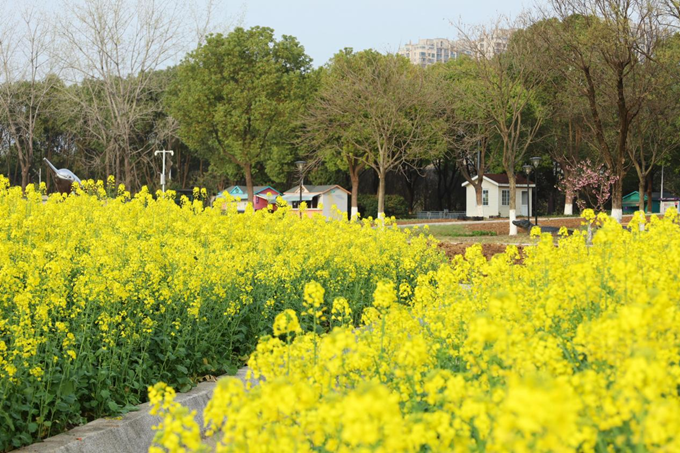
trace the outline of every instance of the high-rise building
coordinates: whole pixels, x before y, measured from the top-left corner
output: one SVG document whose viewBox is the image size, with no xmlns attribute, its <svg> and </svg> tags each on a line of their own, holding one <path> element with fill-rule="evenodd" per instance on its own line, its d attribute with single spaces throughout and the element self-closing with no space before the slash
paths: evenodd
<svg viewBox="0 0 680 453">
<path fill-rule="evenodd" d="M 421 39 L 416 43 L 410 42 L 401 47 L 397 53 L 408 58 L 412 63 L 424 67 L 439 62 L 444 63 L 451 59 L 456 58 L 462 53 L 470 53 L 462 51 L 457 42 L 441 38 L 433 39 Z"/>
<path fill-rule="evenodd" d="M 496 55 L 505 52 L 507 49 L 509 40 L 512 34 L 516 30 L 510 29 L 501 29 L 499 28 L 483 34 L 470 48 L 474 48 L 477 53 L 486 58 L 491 58 Z"/>
</svg>

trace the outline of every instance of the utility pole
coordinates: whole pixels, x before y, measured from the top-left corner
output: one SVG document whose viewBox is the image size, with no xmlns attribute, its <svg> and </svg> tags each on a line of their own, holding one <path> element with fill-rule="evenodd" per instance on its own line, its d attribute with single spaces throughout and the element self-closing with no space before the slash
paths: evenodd
<svg viewBox="0 0 680 453">
<path fill-rule="evenodd" d="M 166 168 L 166 155 L 170 153 L 170 156 L 174 156 L 174 152 L 171 150 L 158 150 L 153 154 L 156 155 L 162 154 L 163 158 L 162 159 L 162 171 L 160 177 L 160 183 L 162 188 L 162 192 L 165 192 L 166 180 L 165 182 Z"/>
</svg>

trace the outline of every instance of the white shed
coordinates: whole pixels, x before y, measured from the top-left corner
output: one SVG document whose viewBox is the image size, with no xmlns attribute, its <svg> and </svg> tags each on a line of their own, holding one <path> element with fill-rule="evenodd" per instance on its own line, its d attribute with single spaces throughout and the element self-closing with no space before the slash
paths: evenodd
<svg viewBox="0 0 680 453">
<path fill-rule="evenodd" d="M 307 204 L 307 214 L 311 215 L 315 213 L 320 213 L 328 218 L 335 217 L 332 207 L 335 206 L 346 218 L 348 210 L 350 192 L 338 185 L 320 185 L 318 186 L 302 185 L 302 196 L 300 196 L 299 186 L 295 186 L 284 193 L 282 198 L 296 211 L 299 207 L 300 198 Z"/>
<path fill-rule="evenodd" d="M 484 174 L 482 185 L 483 195 L 483 217 L 509 217 L 509 209 L 510 191 L 508 178 L 506 174 Z M 528 201 L 535 186 L 532 182 L 527 188 L 527 179 L 521 175 L 516 175 L 516 189 L 517 211 L 517 216 L 526 216 L 528 212 Z M 470 217 L 474 217 L 478 216 L 477 209 L 476 196 L 474 187 L 467 181 L 461 185 L 466 188 L 466 216 Z M 533 211 L 533 199 L 531 199 Z M 476 181 L 476 176 L 472 179 Z"/>
</svg>

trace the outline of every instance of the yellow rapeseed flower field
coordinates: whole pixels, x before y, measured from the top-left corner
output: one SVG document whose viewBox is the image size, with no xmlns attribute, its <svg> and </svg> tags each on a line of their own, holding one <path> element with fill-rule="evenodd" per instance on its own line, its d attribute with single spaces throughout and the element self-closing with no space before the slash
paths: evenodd
<svg viewBox="0 0 680 453">
<path fill-rule="evenodd" d="M 299 321 L 308 328 L 301 332 L 294 312 L 282 312 L 276 336 L 262 337 L 248 363 L 260 383 L 249 388 L 235 378 L 221 379 L 204 414 L 209 436 L 215 437 L 218 452 L 361 452 L 482 451 L 497 452 L 680 451 L 680 228 L 675 210 L 646 224 L 643 216 L 636 216 L 628 230 L 604 216 L 587 218 L 600 225 L 589 247 L 585 232 L 562 237 L 556 247 L 550 234 L 538 237 L 536 246 L 527 249 L 523 264 L 517 264 L 518 252 L 513 246 L 487 263 L 478 247 L 470 248 L 465 256 L 420 275 L 412 289 L 402 288 L 403 282 L 382 278 L 374 291 L 373 306 L 364 310 L 362 326 L 342 325 L 325 334 L 308 330 L 309 311 Z M 160 384 L 153 388 L 155 407 L 164 417 L 151 452 L 203 450 L 198 426 L 188 412 L 173 402 L 170 388 Z M 330 288 L 318 280 L 306 292 L 313 295 Z M 399 294 L 413 292 L 404 303 Z"/>
<path fill-rule="evenodd" d="M 273 334 L 274 316 L 289 309 L 304 331 L 321 333 L 343 323 L 359 323 L 379 281 L 386 279 L 412 288 L 420 276 L 436 269 L 446 260 L 430 243 L 431 238 L 405 234 L 395 227 L 371 228 L 368 222 L 327 221 L 320 217 L 310 219 L 289 214 L 285 206 L 275 212 L 260 211 L 237 214 L 235 209 L 204 208 L 201 201 L 174 203 L 174 194 L 151 194 L 145 189 L 133 197 L 113 182 L 86 182 L 77 194 L 66 197 L 53 193 L 45 202 L 39 190 L 9 187 L 6 178 L 0 179 L 0 340 L 0 452 L 20 446 L 103 415 L 115 415 L 147 399 L 147 387 L 161 380 L 184 392 L 203 377 L 237 370 L 254 350 L 259 337 Z M 318 285 L 305 292 L 305 285 L 314 280 Z"/>
</svg>

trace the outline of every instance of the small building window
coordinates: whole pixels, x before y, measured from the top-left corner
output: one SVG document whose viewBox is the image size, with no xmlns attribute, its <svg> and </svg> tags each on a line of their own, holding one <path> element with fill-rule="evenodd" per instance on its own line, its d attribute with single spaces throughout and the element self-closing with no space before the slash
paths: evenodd
<svg viewBox="0 0 680 453">
<path fill-rule="evenodd" d="M 483 206 L 489 206 L 489 192 L 487 189 L 483 189 L 482 194 L 482 200 Z"/>
<path fill-rule="evenodd" d="M 510 190 L 508 189 L 503 189 L 501 193 L 502 197 L 501 204 L 504 206 L 509 206 L 510 202 Z"/>
<path fill-rule="evenodd" d="M 522 201 L 522 205 L 528 205 L 528 191 L 522 191 L 521 194 Z"/>
</svg>

